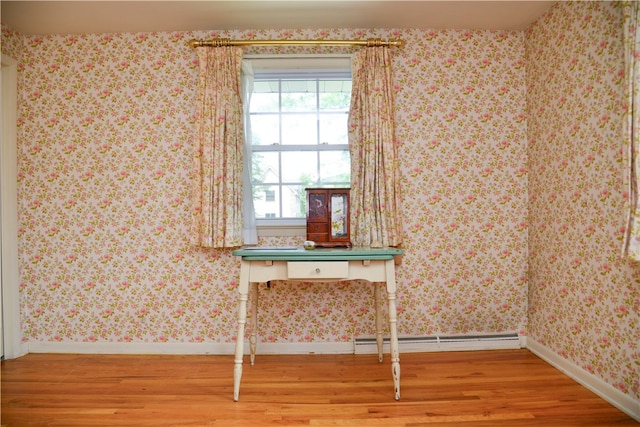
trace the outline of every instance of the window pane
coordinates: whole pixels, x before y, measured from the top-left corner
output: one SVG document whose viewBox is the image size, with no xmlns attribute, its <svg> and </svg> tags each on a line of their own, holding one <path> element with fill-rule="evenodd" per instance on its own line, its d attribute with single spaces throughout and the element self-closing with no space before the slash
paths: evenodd
<svg viewBox="0 0 640 427">
<path fill-rule="evenodd" d="M 342 150 L 340 151 L 323 151 L 319 153 L 320 157 L 320 183 L 323 185 L 335 185 L 348 187 L 350 184 L 350 156 L 348 150 Z"/>
<path fill-rule="evenodd" d="M 280 217 L 280 201 L 279 186 L 275 185 L 268 186 L 264 185 L 255 185 L 253 195 L 255 214 L 255 218 L 276 218 Z"/>
<path fill-rule="evenodd" d="M 289 114 L 282 117 L 282 144 L 286 145 L 297 144 L 318 144 L 317 135 L 316 114 Z"/>
<path fill-rule="evenodd" d="M 348 115 L 343 113 L 338 114 L 322 114 L 319 116 L 320 138 L 320 143 L 325 144 L 348 144 Z"/>
<path fill-rule="evenodd" d="M 267 183 L 280 183 L 280 173 L 279 152 L 252 152 L 252 181 L 254 184 Z"/>
<path fill-rule="evenodd" d="M 282 176 L 282 182 L 310 184 L 316 182 L 317 178 L 317 162 L 318 156 L 317 152 L 307 152 L 293 151 L 291 152 L 282 152 L 282 167 L 283 171 Z"/>
<path fill-rule="evenodd" d="M 279 114 L 266 114 L 264 115 L 251 115 L 251 141 L 253 145 L 266 145 L 279 144 L 280 142 L 279 127 Z"/>
<path fill-rule="evenodd" d="M 282 96 L 281 100 L 283 112 L 300 112 L 307 111 L 312 112 L 317 110 L 316 80 L 282 80 Z"/>
<path fill-rule="evenodd" d="M 350 107 L 351 94 L 350 92 L 351 86 L 349 81 L 349 92 L 329 91 L 319 94 L 319 104 L 320 110 L 348 111 Z M 328 82 L 321 82 L 319 83 L 330 83 Z M 341 81 L 340 83 L 345 83 Z"/>
<path fill-rule="evenodd" d="M 271 93 L 258 91 L 256 86 L 260 86 L 261 82 L 255 82 L 254 91 L 251 96 L 250 109 L 253 112 L 279 112 L 279 102 L 278 83 L 277 82 L 262 82 L 265 84 L 270 85 L 275 85 L 275 91 Z"/>
<path fill-rule="evenodd" d="M 282 218 L 306 218 L 306 193 L 303 186 L 299 185 L 282 185 Z"/>
</svg>

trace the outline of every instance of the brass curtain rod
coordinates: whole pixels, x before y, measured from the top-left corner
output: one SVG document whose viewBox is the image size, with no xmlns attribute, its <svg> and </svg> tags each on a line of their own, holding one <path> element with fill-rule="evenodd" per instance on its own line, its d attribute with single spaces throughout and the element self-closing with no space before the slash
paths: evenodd
<svg viewBox="0 0 640 427">
<path fill-rule="evenodd" d="M 365 46 L 369 47 L 373 46 L 404 47 L 404 40 L 395 40 L 393 39 L 386 41 L 379 39 L 355 40 L 233 40 L 226 38 L 218 38 L 220 39 L 202 40 L 193 39 L 187 43 L 193 48 L 205 46 L 212 46 L 216 47 L 225 46 L 241 46 L 254 45 L 265 46 L 288 45 L 342 45 Z"/>
</svg>

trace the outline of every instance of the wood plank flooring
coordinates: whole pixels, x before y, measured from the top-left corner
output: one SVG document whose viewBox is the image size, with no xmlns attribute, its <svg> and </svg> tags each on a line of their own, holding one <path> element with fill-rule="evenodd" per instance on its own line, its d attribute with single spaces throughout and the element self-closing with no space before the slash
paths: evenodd
<svg viewBox="0 0 640 427">
<path fill-rule="evenodd" d="M 54 426 L 165 426 L 187 427 L 208 426 L 407 426 L 639 426 L 634 420 L 526 350 L 486 351 L 401 354 L 401 400 L 395 402 L 388 354 L 382 364 L 378 363 L 376 355 L 257 355 L 255 366 L 250 366 L 246 356 L 239 403 L 233 401 L 233 356 L 92 355 L 31 354 L 1 363 L 1 425 L 9 427 Z"/>
</svg>

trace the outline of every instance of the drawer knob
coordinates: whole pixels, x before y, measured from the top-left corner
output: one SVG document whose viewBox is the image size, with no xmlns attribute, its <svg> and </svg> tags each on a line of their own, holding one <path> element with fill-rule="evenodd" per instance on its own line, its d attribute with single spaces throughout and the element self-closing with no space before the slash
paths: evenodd
<svg viewBox="0 0 640 427">
<path fill-rule="evenodd" d="M 320 268 L 316 268 L 315 271 L 316 273 L 320 273 Z"/>
</svg>

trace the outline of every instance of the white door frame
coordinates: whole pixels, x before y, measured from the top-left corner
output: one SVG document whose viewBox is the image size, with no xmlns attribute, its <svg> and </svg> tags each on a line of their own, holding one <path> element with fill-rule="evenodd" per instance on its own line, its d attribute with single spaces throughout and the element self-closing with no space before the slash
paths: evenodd
<svg viewBox="0 0 640 427">
<path fill-rule="evenodd" d="M 2 129 L 0 143 L 1 154 L 0 175 L 1 188 L 0 192 L 1 246 L 1 258 L 2 324 L 3 351 L 5 359 L 12 359 L 26 354 L 26 345 L 23 349 L 21 341 L 19 290 L 17 196 L 17 67 L 17 61 L 3 54 L 1 58 L 1 86 L 2 100 L 0 114 Z"/>
</svg>

